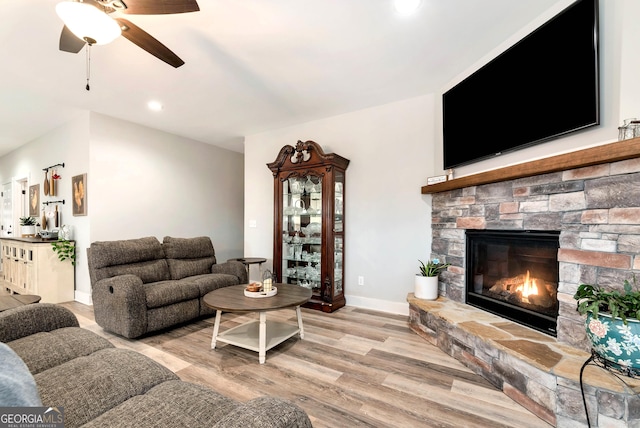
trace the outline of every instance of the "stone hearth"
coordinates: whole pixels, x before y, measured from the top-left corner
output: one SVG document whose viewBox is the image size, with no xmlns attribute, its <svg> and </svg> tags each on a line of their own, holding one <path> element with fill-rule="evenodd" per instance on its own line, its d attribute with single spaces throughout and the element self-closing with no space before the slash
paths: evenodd
<svg viewBox="0 0 640 428">
<path fill-rule="evenodd" d="M 411 293 L 408 297 L 410 308 L 410 326 L 418 334 L 487 379 L 508 396 L 551 425 L 561 427 L 587 427 L 579 379 L 580 368 L 589 357 L 589 353 L 561 343 L 552 337 L 473 307 L 441 297 L 434 301 L 418 299 Z M 640 418 L 640 379 L 625 378 L 623 383 L 601 367 L 590 364 L 585 369 L 583 377 L 584 389 L 591 426 L 619 428 L 637 426 Z"/>
<path fill-rule="evenodd" d="M 440 299 L 436 302 L 428 302 L 409 296 L 412 329 L 483 375 L 510 396 L 552 424 L 560 426 L 582 426 L 586 423 L 577 375 L 582 364 L 589 356 L 583 318 L 577 313 L 573 295 L 579 283 L 590 283 L 619 288 L 640 266 L 640 158 L 620 161 L 438 192 L 432 197 L 432 255 L 452 264 L 440 277 Z M 560 230 L 558 299 L 560 303 L 557 338 L 547 336 L 464 304 L 465 270 L 465 233 L 467 229 L 526 230 Z M 586 390 L 592 426 L 640 426 L 640 401 L 633 396 L 634 390 L 612 385 L 600 383 L 596 378 L 612 376 L 600 367 L 587 370 Z"/>
</svg>

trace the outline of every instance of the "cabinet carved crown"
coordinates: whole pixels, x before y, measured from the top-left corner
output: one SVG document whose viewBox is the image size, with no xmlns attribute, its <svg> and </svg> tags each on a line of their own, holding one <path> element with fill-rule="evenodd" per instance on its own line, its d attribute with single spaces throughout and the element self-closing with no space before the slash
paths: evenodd
<svg viewBox="0 0 640 428">
<path fill-rule="evenodd" d="M 326 154 L 320 145 L 315 142 L 310 140 L 305 142 L 298 140 L 295 147 L 290 145 L 286 145 L 282 147 L 275 161 L 267 164 L 267 166 L 272 172 L 275 177 L 280 171 L 292 168 L 300 168 L 303 162 L 305 167 L 326 166 L 329 170 L 333 165 L 346 170 L 349 160 L 332 153 Z"/>
</svg>

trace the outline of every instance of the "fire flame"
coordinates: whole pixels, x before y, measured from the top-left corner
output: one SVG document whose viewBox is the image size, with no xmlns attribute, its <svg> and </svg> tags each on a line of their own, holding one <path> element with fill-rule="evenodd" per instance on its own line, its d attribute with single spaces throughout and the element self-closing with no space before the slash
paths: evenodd
<svg viewBox="0 0 640 428">
<path fill-rule="evenodd" d="M 527 271 L 525 280 L 523 285 L 517 287 L 515 291 L 520 291 L 524 302 L 528 302 L 528 296 L 533 295 L 538 295 L 538 288 L 535 279 L 530 279 L 530 273 L 531 272 Z"/>
</svg>

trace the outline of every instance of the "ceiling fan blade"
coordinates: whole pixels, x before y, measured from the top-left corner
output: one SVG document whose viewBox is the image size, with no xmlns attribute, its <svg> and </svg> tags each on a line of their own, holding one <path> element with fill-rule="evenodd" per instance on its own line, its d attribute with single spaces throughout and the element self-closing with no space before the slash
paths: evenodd
<svg viewBox="0 0 640 428">
<path fill-rule="evenodd" d="M 162 14 L 175 14 L 180 13 L 195 12 L 200 10 L 196 0 L 125 0 L 127 8 L 121 11 L 126 14 L 147 14 L 151 15 Z"/>
<path fill-rule="evenodd" d="M 116 18 L 122 29 L 122 36 L 154 56 L 172 66 L 176 68 L 184 64 L 184 61 L 181 59 L 163 44 L 149 34 L 126 19 L 120 18 Z"/>
<path fill-rule="evenodd" d="M 77 37 L 65 26 L 64 26 L 60 35 L 59 48 L 62 51 L 73 53 L 77 53 L 85 46 L 86 42 L 82 40 Z"/>
</svg>

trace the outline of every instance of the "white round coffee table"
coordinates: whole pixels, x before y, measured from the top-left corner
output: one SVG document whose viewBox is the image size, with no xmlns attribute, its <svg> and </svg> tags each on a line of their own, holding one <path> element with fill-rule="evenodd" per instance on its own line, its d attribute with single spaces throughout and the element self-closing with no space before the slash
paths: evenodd
<svg viewBox="0 0 640 428">
<path fill-rule="evenodd" d="M 297 285 L 276 283 L 272 286 L 277 288 L 277 294 L 271 297 L 257 298 L 245 297 L 244 292 L 246 284 L 224 287 L 210 292 L 204 296 L 203 300 L 206 305 L 216 310 L 216 315 L 211 345 L 211 349 L 215 349 L 217 340 L 218 341 L 258 352 L 260 365 L 266 361 L 266 351 L 274 347 L 297 334 L 303 339 L 304 333 L 300 306 L 308 301 L 312 296 L 311 290 Z M 220 321 L 223 312 L 259 312 L 259 320 L 254 320 L 219 333 Z M 297 318 L 297 325 L 276 321 L 267 321 L 266 312 L 281 309 L 295 307 Z"/>
</svg>

